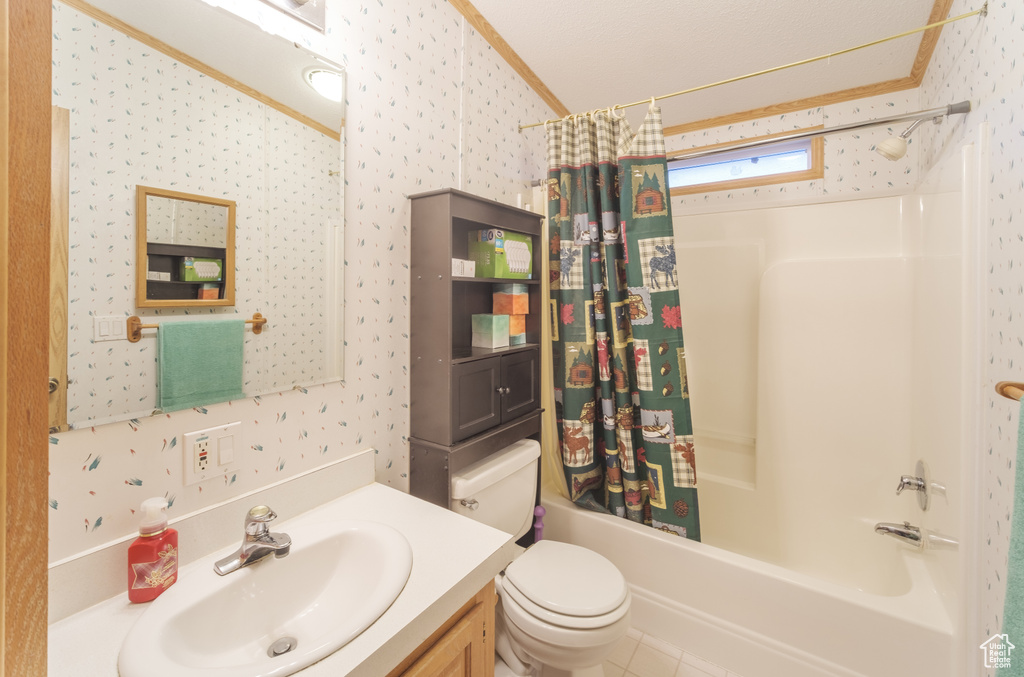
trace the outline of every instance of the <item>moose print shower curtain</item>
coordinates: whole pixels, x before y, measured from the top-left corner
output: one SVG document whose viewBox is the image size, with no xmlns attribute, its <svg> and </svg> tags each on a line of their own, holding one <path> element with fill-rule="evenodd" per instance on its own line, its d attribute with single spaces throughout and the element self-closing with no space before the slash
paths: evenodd
<svg viewBox="0 0 1024 677">
<path fill-rule="evenodd" d="M 623 115 L 611 109 L 547 124 L 550 280 L 556 416 L 564 475 L 572 500 L 581 506 L 613 514 L 700 541 L 695 461 L 666 164 L 660 109 L 652 105 L 636 136 Z"/>
</svg>

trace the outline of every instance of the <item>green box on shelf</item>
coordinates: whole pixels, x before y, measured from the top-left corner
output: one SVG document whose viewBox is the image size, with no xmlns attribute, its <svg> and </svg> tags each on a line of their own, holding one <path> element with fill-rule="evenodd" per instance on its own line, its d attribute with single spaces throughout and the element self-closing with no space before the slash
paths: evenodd
<svg viewBox="0 0 1024 677">
<path fill-rule="evenodd" d="M 219 281 L 222 279 L 223 267 L 223 263 L 221 259 L 211 258 L 189 257 L 183 257 L 180 269 L 180 280 L 190 282 L 204 282 Z"/>
<path fill-rule="evenodd" d="M 509 315 L 482 314 L 473 314 L 471 319 L 472 327 L 472 347 L 492 348 L 505 347 L 509 346 Z"/>
<path fill-rule="evenodd" d="M 469 256 L 476 264 L 475 277 L 489 278 L 528 279 L 532 277 L 532 261 L 533 257 L 532 238 L 524 234 L 495 229 L 489 229 L 469 232 Z"/>
</svg>

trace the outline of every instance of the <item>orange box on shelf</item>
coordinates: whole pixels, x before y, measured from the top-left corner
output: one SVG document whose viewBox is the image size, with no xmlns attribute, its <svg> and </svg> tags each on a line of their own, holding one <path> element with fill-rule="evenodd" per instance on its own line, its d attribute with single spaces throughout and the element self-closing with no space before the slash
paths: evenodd
<svg viewBox="0 0 1024 677">
<path fill-rule="evenodd" d="M 509 316 L 509 345 L 521 345 L 526 343 L 526 314 L 515 314 Z"/>
<path fill-rule="evenodd" d="M 202 300 L 215 299 L 220 299 L 220 291 L 218 287 L 214 286 L 205 286 L 199 289 L 197 298 Z"/>
<path fill-rule="evenodd" d="M 526 284 L 495 284 L 493 288 L 493 314 L 524 315 L 529 313 L 529 299 Z"/>
</svg>

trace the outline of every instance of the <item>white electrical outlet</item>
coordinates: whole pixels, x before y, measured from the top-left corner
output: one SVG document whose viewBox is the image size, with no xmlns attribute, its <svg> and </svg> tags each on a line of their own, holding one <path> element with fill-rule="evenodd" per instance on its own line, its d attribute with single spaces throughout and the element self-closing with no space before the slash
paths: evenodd
<svg viewBox="0 0 1024 677">
<path fill-rule="evenodd" d="M 223 476 L 227 470 L 227 466 L 234 462 L 234 448 L 240 448 L 241 422 L 236 422 L 184 434 L 184 485 L 191 485 L 209 479 Z"/>
<path fill-rule="evenodd" d="M 205 472 L 209 468 L 210 439 L 208 435 L 204 435 L 196 440 L 194 447 L 194 467 L 197 474 Z"/>
</svg>

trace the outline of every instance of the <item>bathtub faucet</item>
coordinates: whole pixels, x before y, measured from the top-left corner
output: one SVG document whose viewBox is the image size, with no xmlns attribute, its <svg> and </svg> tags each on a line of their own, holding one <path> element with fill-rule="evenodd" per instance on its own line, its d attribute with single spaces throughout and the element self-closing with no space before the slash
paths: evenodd
<svg viewBox="0 0 1024 677">
<path fill-rule="evenodd" d="M 926 491 L 926 485 L 924 479 L 920 477 L 916 477 L 908 475 L 903 475 L 900 480 L 899 484 L 896 491 L 897 495 L 901 494 L 904 490 L 909 489 L 916 491 Z"/>
<path fill-rule="evenodd" d="M 908 521 L 901 524 L 883 522 L 875 525 L 875 532 L 883 535 L 887 535 L 918 548 L 923 547 L 923 543 L 921 531 L 918 527 L 910 525 Z"/>
</svg>

